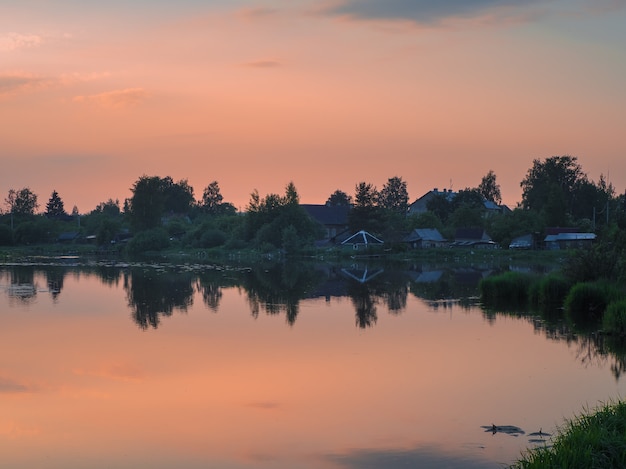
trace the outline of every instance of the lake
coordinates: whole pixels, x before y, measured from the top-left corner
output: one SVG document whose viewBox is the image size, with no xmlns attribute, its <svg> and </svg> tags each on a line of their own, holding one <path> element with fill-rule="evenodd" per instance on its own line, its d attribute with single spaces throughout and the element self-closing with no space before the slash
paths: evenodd
<svg viewBox="0 0 626 469">
<path fill-rule="evenodd" d="M 599 337 L 572 332 L 566 326 L 527 315 L 483 311 L 477 299 L 477 282 L 494 270 L 477 266 L 442 268 L 431 266 L 308 265 L 270 264 L 251 269 L 200 265 L 85 263 L 68 257 L 23 265 L 0 265 L 0 468 L 220 468 L 339 469 L 366 468 L 501 468 L 515 461 L 524 449 L 551 443 L 548 436 L 568 418 L 624 395 L 623 357 L 610 351 Z"/>
</svg>

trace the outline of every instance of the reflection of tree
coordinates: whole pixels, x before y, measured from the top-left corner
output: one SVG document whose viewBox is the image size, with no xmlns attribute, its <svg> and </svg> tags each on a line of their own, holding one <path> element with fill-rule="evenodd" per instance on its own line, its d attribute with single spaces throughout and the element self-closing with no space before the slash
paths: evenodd
<svg viewBox="0 0 626 469">
<path fill-rule="evenodd" d="M 218 311 L 220 302 L 223 294 L 223 288 L 228 287 L 234 287 L 239 285 L 240 281 L 233 276 L 237 273 L 234 271 L 229 272 L 228 277 L 225 277 L 220 271 L 206 271 L 198 275 L 196 286 L 203 298 L 204 303 L 214 312 Z"/>
<path fill-rule="evenodd" d="M 119 267 L 103 265 L 95 267 L 95 273 L 101 280 L 105 285 L 118 285 L 122 275 L 122 271 Z"/>
<path fill-rule="evenodd" d="M 163 272 L 152 269 L 148 270 L 132 269 L 131 275 L 126 274 L 124 278 L 124 287 L 127 293 L 129 305 L 133 309 L 132 314 L 134 320 L 142 329 L 146 329 L 150 326 L 154 328 L 158 327 L 160 320 L 160 316 L 171 316 L 174 310 L 185 311 L 193 302 L 193 274 L 181 272 Z"/>
<path fill-rule="evenodd" d="M 376 308 L 377 302 L 377 298 L 370 289 L 370 285 L 366 283 L 362 283 L 351 281 L 348 287 L 348 293 L 355 308 L 356 316 L 356 325 L 360 328 L 365 328 L 373 326 L 377 321 L 377 312 Z"/>
<path fill-rule="evenodd" d="M 398 314 L 406 309 L 409 289 L 409 279 L 405 271 L 395 270 L 391 270 L 387 268 L 382 279 L 377 279 L 378 281 L 374 283 L 374 287 L 377 294 L 380 295 L 387 306 L 390 313 L 394 314 Z"/>
<path fill-rule="evenodd" d="M 16 266 L 10 270 L 9 287 L 7 291 L 11 300 L 17 300 L 18 302 L 27 304 L 33 302 L 37 293 L 37 286 L 34 279 L 35 277 L 35 266 Z"/>
<path fill-rule="evenodd" d="M 609 363 L 612 373 L 617 381 L 626 371 L 626 340 L 621 337 L 605 335 L 573 323 L 564 321 L 561 314 L 550 311 L 528 311 L 524 312 L 500 310 L 496 311 L 483 309 L 483 314 L 493 322 L 499 316 L 509 316 L 523 319 L 531 323 L 535 331 L 542 333 L 550 340 L 564 342 L 575 350 L 576 359 L 584 366 L 590 366 L 601 367 Z"/>
<path fill-rule="evenodd" d="M 314 286 L 320 283 L 322 274 L 310 265 L 302 263 L 287 262 L 256 269 L 244 276 L 242 284 L 247 293 L 252 315 L 256 318 L 262 308 L 268 314 L 278 314 L 285 312 L 288 325 L 293 325 L 299 312 L 299 303 Z"/>
<path fill-rule="evenodd" d="M 57 266 L 47 266 L 44 271 L 48 288 L 48 289 L 54 301 L 57 299 L 63 287 L 64 279 L 68 271 L 67 267 Z"/>
</svg>

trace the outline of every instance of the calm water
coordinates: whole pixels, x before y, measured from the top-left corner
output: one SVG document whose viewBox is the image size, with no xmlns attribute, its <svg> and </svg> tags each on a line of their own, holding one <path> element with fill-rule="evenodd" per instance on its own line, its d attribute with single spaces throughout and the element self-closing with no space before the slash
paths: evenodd
<svg viewBox="0 0 626 469">
<path fill-rule="evenodd" d="M 456 468 L 497 468 L 512 463 L 524 449 L 543 443 L 530 432 L 551 432 L 566 419 L 624 394 L 621 361 L 595 340 L 528 317 L 485 313 L 474 300 L 477 280 L 490 272 L 475 267 L 450 271 L 415 266 L 397 270 L 352 265 L 347 267 L 266 267 L 255 270 L 210 269 L 197 266 L 0 266 L 0 468 L 227 468 L 314 468 L 327 469 L 433 467 Z M 493 425 L 519 427 L 518 433 L 490 432 L 481 427 Z"/>
</svg>

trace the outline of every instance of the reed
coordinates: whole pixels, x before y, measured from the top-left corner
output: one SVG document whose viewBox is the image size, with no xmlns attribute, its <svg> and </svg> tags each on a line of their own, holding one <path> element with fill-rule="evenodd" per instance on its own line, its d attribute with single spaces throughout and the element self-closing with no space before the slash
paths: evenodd
<svg viewBox="0 0 626 469">
<path fill-rule="evenodd" d="M 622 336 L 622 337 L 626 336 L 626 299 L 622 299 L 611 303 L 608 305 L 602 320 L 602 327 L 605 333 Z"/>
<path fill-rule="evenodd" d="M 539 278 L 530 285 L 529 294 L 529 300 L 532 305 L 542 311 L 548 311 L 562 307 L 564 301 L 571 287 L 571 283 L 560 273 L 552 273 Z"/>
<path fill-rule="evenodd" d="M 608 304 L 624 297 L 620 289 L 615 285 L 606 281 L 596 281 L 594 282 L 588 282 L 576 283 L 570 290 L 564 301 L 564 309 L 569 316 L 576 321 L 596 321 L 601 320 Z"/>
<path fill-rule="evenodd" d="M 534 280 L 535 276 L 530 274 L 509 271 L 498 275 L 491 276 L 481 280 L 479 287 L 481 299 L 485 306 L 493 308 L 503 307 L 508 308 L 522 308 L 528 305 L 530 286 Z"/>
<path fill-rule="evenodd" d="M 626 404 L 622 402 L 605 404 L 591 412 L 587 411 L 567 422 L 562 428 L 558 429 L 557 435 L 552 439 L 552 445 L 528 450 L 517 462 L 510 466 L 511 469 L 534 469 L 557 468 L 580 469 L 601 469 L 622 468 L 626 467 Z"/>
</svg>

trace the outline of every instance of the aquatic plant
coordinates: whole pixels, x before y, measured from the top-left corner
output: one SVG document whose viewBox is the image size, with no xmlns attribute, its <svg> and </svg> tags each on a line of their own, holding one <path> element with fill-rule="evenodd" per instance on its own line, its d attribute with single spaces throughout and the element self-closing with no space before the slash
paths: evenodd
<svg viewBox="0 0 626 469">
<path fill-rule="evenodd" d="M 590 469 L 601 469 L 622 468 L 626 467 L 626 402 L 604 404 L 593 412 L 586 411 L 566 423 L 552 440 L 552 445 L 537 448 L 527 451 L 517 462 L 512 465 L 510 469 L 543 469 L 547 468 Z"/>
<path fill-rule="evenodd" d="M 605 332 L 622 336 L 626 335 L 626 299 L 611 302 L 607 307 L 603 317 L 602 326 Z"/>
</svg>

